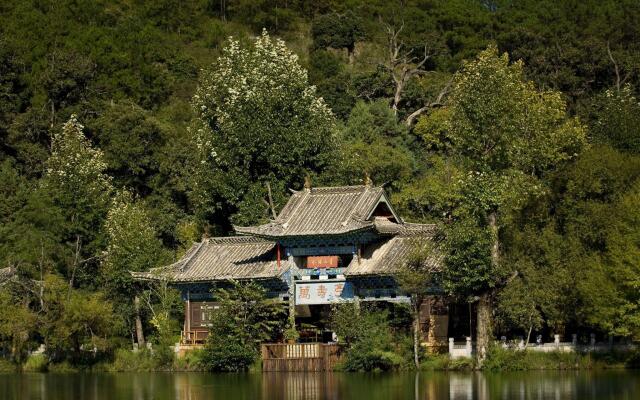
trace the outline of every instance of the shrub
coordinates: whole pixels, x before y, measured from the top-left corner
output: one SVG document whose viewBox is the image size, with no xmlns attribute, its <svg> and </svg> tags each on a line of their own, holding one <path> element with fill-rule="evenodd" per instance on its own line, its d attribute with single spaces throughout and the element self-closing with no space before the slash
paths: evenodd
<svg viewBox="0 0 640 400">
<path fill-rule="evenodd" d="M 339 368 L 346 371 L 386 371 L 401 368 L 410 364 L 412 343 L 403 332 L 393 332 L 389 324 L 389 312 L 363 306 L 358 310 L 351 304 L 340 304 L 332 307 L 331 324 L 341 340 L 345 341 L 348 346 L 344 359 Z"/>
<path fill-rule="evenodd" d="M 371 371 L 389 371 L 398 368 L 403 362 L 402 357 L 393 352 L 387 351 L 383 351 L 376 349 L 365 349 L 364 346 L 353 346 L 348 352 L 342 365 L 342 369 L 346 371 L 358 372 Z"/>
<path fill-rule="evenodd" d="M 447 367 L 447 370 L 456 371 L 466 371 L 473 370 L 475 366 L 475 361 L 471 358 L 463 357 L 449 360 Z"/>
<path fill-rule="evenodd" d="M 257 354 L 252 345 L 245 345 L 236 341 L 224 342 L 220 340 L 210 340 L 205 347 L 202 356 L 202 365 L 206 370 L 218 372 L 234 372 L 247 371 L 257 358 Z"/>
<path fill-rule="evenodd" d="M 45 372 L 49 369 L 48 361 L 47 357 L 43 354 L 35 354 L 28 357 L 26 362 L 24 366 L 24 371 L 33 372 Z"/>
<path fill-rule="evenodd" d="M 114 372 L 129 372 L 150 371 L 154 370 L 155 364 L 151 352 L 145 349 L 136 352 L 126 349 L 118 349 L 115 354 L 114 361 L 107 369 Z"/>
<path fill-rule="evenodd" d="M 204 350 L 200 349 L 195 349 L 187 352 L 181 357 L 176 357 L 174 361 L 173 368 L 176 371 L 196 371 L 204 369 L 204 360 L 205 354 Z"/>
<path fill-rule="evenodd" d="M 450 359 L 448 354 L 431 354 L 423 358 L 420 366 L 420 370 L 426 370 L 430 371 L 437 370 L 447 370 L 449 365 Z"/>
<path fill-rule="evenodd" d="M 638 350 L 634 350 L 630 355 L 625 364 L 627 368 L 632 368 L 636 369 L 640 368 L 640 351 Z"/>
<path fill-rule="evenodd" d="M 175 354 L 173 346 L 168 344 L 160 342 L 157 346 L 155 346 L 151 354 L 154 366 L 156 370 L 164 370 L 171 369 L 174 362 Z"/>
<path fill-rule="evenodd" d="M 521 350 L 504 349 L 498 346 L 493 346 L 490 350 L 483 366 L 486 369 L 492 371 L 509 371 L 538 370 L 551 369 L 556 370 L 579 369 L 588 369 L 596 367 L 606 367 L 614 364 L 614 361 L 608 361 L 607 355 L 599 355 L 596 357 L 589 354 L 585 354 L 562 352 L 557 351 L 551 352 L 541 352 Z M 594 358 L 598 358 L 600 362 L 594 362 Z M 620 362 L 617 358 L 615 363 Z"/>
<path fill-rule="evenodd" d="M 81 369 L 73 365 L 68 361 L 62 361 L 64 362 L 57 363 L 53 363 L 49 364 L 47 370 L 48 372 L 59 373 L 75 373 L 80 371 Z M 86 364 L 83 368 L 87 368 Z"/>
<path fill-rule="evenodd" d="M 0 358 L 0 373 L 11 373 L 16 372 L 17 368 L 15 364 L 7 360 Z"/>
</svg>

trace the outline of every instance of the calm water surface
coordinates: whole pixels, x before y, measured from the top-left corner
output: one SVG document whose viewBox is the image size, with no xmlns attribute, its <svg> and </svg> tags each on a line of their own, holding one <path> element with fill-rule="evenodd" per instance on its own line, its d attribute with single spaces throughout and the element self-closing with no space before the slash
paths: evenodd
<svg viewBox="0 0 640 400">
<path fill-rule="evenodd" d="M 166 399 L 189 400 L 219 399 L 223 400 L 252 399 L 364 399 L 368 400 L 387 399 L 471 400 L 516 399 L 557 400 L 574 399 L 623 400 L 640 399 L 640 371 L 559 372 L 555 371 L 537 372 L 515 373 L 434 373 L 356 374 L 336 373 L 330 374 L 274 373 L 235 375 L 188 373 L 138 373 L 54 374 L 0 374 L 0 399 L 51 400 L 69 399 L 104 400 L 132 399 L 137 400 L 162 400 Z"/>
</svg>

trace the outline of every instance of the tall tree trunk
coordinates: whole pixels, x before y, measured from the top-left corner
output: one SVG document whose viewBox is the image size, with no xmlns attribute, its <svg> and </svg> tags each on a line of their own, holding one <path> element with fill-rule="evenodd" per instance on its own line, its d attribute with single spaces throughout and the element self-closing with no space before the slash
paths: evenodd
<svg viewBox="0 0 640 400">
<path fill-rule="evenodd" d="M 530 339 L 532 331 L 533 326 L 531 325 L 530 325 L 528 330 L 527 337 L 525 344 L 525 349 L 527 348 L 529 343 L 530 343 Z"/>
<path fill-rule="evenodd" d="M 414 362 L 416 369 L 419 369 L 420 362 L 419 357 L 420 335 L 420 328 L 419 323 L 420 317 L 419 313 L 420 309 L 420 296 L 414 295 L 413 302 L 413 332 Z"/>
<path fill-rule="evenodd" d="M 140 311 L 140 298 L 136 295 L 134 298 L 135 322 L 136 338 L 137 336 L 138 347 L 141 349 L 145 347 L 145 340 L 142 323 Z"/>
<path fill-rule="evenodd" d="M 492 319 L 493 311 L 492 313 L 491 294 L 489 290 L 480 295 L 477 310 L 477 339 L 476 343 L 477 349 L 477 358 L 478 364 L 481 368 L 485 359 L 492 336 L 492 329 L 493 323 Z M 498 234 L 497 211 L 492 211 L 488 217 L 488 223 L 493 240 L 491 251 L 491 261 L 494 268 L 497 268 L 499 261 L 499 243 Z"/>
<path fill-rule="evenodd" d="M 489 214 L 488 219 L 488 224 L 492 235 L 493 241 L 491 252 L 491 260 L 494 267 L 498 266 L 500 254 L 499 256 L 499 245 L 497 216 L 497 212 L 494 211 Z"/>
<path fill-rule="evenodd" d="M 478 366 L 481 367 L 484 361 L 485 360 L 492 334 L 492 312 L 490 294 L 487 292 L 481 295 L 477 307 L 477 321 L 476 336 L 477 334 L 476 346 Z"/>
</svg>

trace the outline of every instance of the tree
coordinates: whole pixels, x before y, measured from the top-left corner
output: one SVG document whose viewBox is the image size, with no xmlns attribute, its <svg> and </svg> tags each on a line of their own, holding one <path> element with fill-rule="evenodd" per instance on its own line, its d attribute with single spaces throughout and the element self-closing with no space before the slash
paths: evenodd
<svg viewBox="0 0 640 400">
<path fill-rule="evenodd" d="M 170 366 L 174 358 L 173 344 L 175 343 L 177 334 L 179 327 L 176 318 L 182 308 L 182 304 L 180 293 L 176 288 L 169 286 L 168 282 L 163 280 L 159 281 L 151 282 L 143 293 L 143 297 L 147 307 L 151 314 L 150 322 L 156 331 L 156 350 L 154 357 L 157 363 L 161 367 L 165 367 Z"/>
<path fill-rule="evenodd" d="M 416 162 L 410 148 L 411 138 L 406 127 L 398 122 L 384 100 L 370 103 L 358 102 L 351 112 L 349 118 L 344 127 L 340 132 L 340 140 L 342 144 L 339 158 L 327 172 L 323 178 L 342 184 L 346 182 L 360 185 L 365 174 L 369 174 L 372 180 L 379 184 L 388 183 L 391 190 L 395 190 L 411 178 L 416 167 Z"/>
<path fill-rule="evenodd" d="M 98 356 L 109 352 L 114 347 L 113 338 L 120 330 L 122 326 L 119 316 L 113 311 L 113 306 L 100 291 L 88 292 L 74 289 L 70 291 L 67 283 L 59 276 L 50 274 L 45 277 L 45 308 L 43 318 L 39 330 L 44 339 L 47 349 L 47 353 L 52 361 L 58 362 L 67 360 L 75 364 L 91 363 L 99 360 Z"/>
<path fill-rule="evenodd" d="M 145 343 L 138 290 L 129 272 L 134 271 L 145 271 L 159 266 L 168 259 L 166 252 L 156 234 L 144 205 L 135 201 L 130 193 L 124 191 L 114 198 L 105 222 L 105 228 L 107 236 L 107 247 L 102 260 L 102 274 L 107 292 L 116 305 L 120 314 L 128 321 L 134 321 L 131 331 L 135 331 L 139 345 L 143 347 Z"/>
<path fill-rule="evenodd" d="M 11 359 L 18 365 L 25 361 L 34 342 L 34 338 L 37 328 L 38 316 L 29 308 L 28 304 L 24 304 L 24 300 L 13 296 L 5 286 L 0 289 L 0 348 L 8 348 Z"/>
<path fill-rule="evenodd" d="M 267 206 L 262 202 L 265 198 L 265 182 L 270 181 L 276 201 L 283 201 L 287 187 L 297 186 L 307 173 L 319 173 L 330 163 L 334 140 L 334 116 L 322 99 L 316 96 L 314 87 L 308 84 L 307 71 L 298 64 L 298 57 L 289 50 L 281 40 L 273 40 L 265 31 L 246 48 L 231 38 L 217 62 L 202 74 L 193 102 L 198 122 L 194 132 L 202 152 L 197 189 L 193 193 L 200 210 L 209 216 L 222 209 L 228 211 L 222 215 L 232 214 L 232 220 L 239 224 L 251 224 L 267 216 Z M 261 210 L 261 215 L 247 215 L 242 209 Z"/>
<path fill-rule="evenodd" d="M 452 155 L 458 158 L 468 173 L 459 186 L 464 196 L 457 213 L 471 219 L 471 224 L 479 224 L 480 231 L 486 229 L 491 241 L 484 240 L 471 246 L 489 245 L 489 253 L 474 250 L 474 254 L 484 254 L 478 260 L 480 268 L 473 270 L 456 256 L 448 258 L 447 269 L 460 271 L 452 274 L 469 283 L 467 295 L 478 295 L 478 355 L 480 363 L 484 359 L 491 335 L 491 292 L 504 274 L 496 273 L 500 268 L 500 218 L 521 207 L 527 198 L 543 192 L 542 176 L 564 162 L 574 158 L 585 144 L 585 131 L 579 121 L 567 116 L 565 103 L 558 92 L 537 90 L 533 84 L 524 78 L 523 64 L 519 62 L 510 64 L 507 54 L 499 55 L 496 47 L 489 47 L 473 61 L 466 64 L 455 77 L 448 106 L 447 134 L 452 145 Z M 470 238 L 468 228 L 460 232 L 463 240 Z M 457 282 L 451 280 L 451 287 L 459 287 Z"/>
<path fill-rule="evenodd" d="M 633 89 L 630 85 L 626 85 L 619 90 L 607 90 L 602 94 L 596 97 L 591 108 L 592 118 L 591 129 L 595 138 L 598 142 L 608 144 L 617 149 L 637 154 L 640 154 L 640 103 L 634 94 Z"/>
<path fill-rule="evenodd" d="M 105 174 L 106 166 L 102 152 L 93 148 L 83 132 L 83 128 L 74 114 L 60 131 L 52 134 L 51 155 L 47 162 L 47 168 L 43 182 L 46 189 L 50 192 L 54 202 L 63 212 L 66 220 L 64 240 L 71 249 L 72 253 L 67 268 L 70 289 L 73 285 L 80 267 L 95 260 L 95 253 L 99 246 L 98 240 L 100 232 L 97 228 L 106 214 L 112 189 L 111 178 Z"/>
<path fill-rule="evenodd" d="M 324 49 L 328 47 L 336 49 L 346 48 L 348 53 L 349 63 L 353 64 L 353 54 L 355 49 L 355 45 L 358 40 L 362 39 L 364 34 L 359 20 L 353 12 L 348 11 L 343 15 L 333 13 L 331 14 L 321 15 L 314 18 L 311 31 L 313 40 L 313 44 L 316 49 Z"/>
</svg>

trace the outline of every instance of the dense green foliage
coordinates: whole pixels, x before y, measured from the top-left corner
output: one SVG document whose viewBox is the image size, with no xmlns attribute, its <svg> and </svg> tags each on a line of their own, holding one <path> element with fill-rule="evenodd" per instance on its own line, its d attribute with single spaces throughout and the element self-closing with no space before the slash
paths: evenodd
<svg viewBox="0 0 640 400">
<path fill-rule="evenodd" d="M 220 289 L 215 292 L 216 299 L 219 303 L 219 307 L 213 315 L 202 362 L 203 367 L 208 370 L 229 372 L 246 371 L 257 360 L 259 353 L 259 346 L 261 342 L 272 342 L 282 337 L 286 320 L 285 305 L 276 299 L 267 299 L 265 290 L 256 283 L 234 283 L 231 289 Z"/>
<path fill-rule="evenodd" d="M 373 305 L 369 305 L 340 304 L 333 306 L 331 314 L 331 325 L 341 341 L 345 342 L 347 346 L 345 356 L 340 368 L 346 371 L 386 371 L 408 367 L 411 363 L 412 353 L 412 341 L 409 329 L 411 317 L 406 307 L 399 306 L 388 309 L 380 309 Z"/>
<path fill-rule="evenodd" d="M 204 0 L 139 2 L 124 1 L 6 0 L 0 6 L 0 268 L 11 267 L 17 276 L 0 288 L 0 352 L 20 364 L 40 343 L 47 343 L 47 357 L 56 362 L 87 364 L 98 362 L 131 343 L 134 333 L 134 293 L 141 294 L 144 331 L 163 352 L 177 336 L 177 299 L 163 287 L 137 287 L 127 273 L 171 262 L 203 234 L 228 234 L 232 224 L 248 225 L 266 220 L 283 205 L 289 188 L 300 189 L 307 174 L 314 184 L 359 184 L 367 173 L 376 184 L 384 184 L 399 212 L 409 220 L 441 223 L 448 251 L 443 283 L 450 294 L 467 301 L 489 292 L 496 307 L 498 332 L 511 334 L 591 332 L 640 339 L 640 238 L 640 152 L 640 6 L 637 1 L 490 1 L 470 0 L 230 2 L 216 3 Z M 497 243 L 500 259 L 492 259 L 492 246 Z"/>
</svg>

